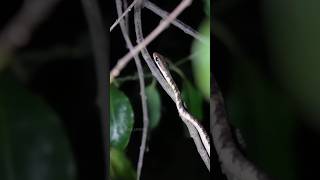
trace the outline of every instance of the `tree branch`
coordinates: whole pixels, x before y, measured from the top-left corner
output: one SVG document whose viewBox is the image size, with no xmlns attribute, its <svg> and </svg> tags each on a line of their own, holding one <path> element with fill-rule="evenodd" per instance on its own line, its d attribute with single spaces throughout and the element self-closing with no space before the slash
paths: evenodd
<svg viewBox="0 0 320 180">
<path fill-rule="evenodd" d="M 61 0 L 25 0 L 20 10 L 9 22 L 5 27 L 0 34 L 0 49 L 4 51 L 10 52 L 27 44 L 30 38 L 32 33 L 37 26 L 47 18 L 55 6 Z"/>
<path fill-rule="evenodd" d="M 158 69 L 153 62 L 147 49 L 147 48 L 143 47 L 141 51 L 143 56 L 149 67 L 151 71 L 154 76 L 158 81 L 163 88 L 172 99 L 175 103 L 176 101 L 174 94 L 171 89 L 172 89 L 166 82 L 163 77 L 160 73 Z M 185 119 L 184 119 L 182 115 L 181 117 L 183 121 L 186 125 L 190 134 L 190 135 L 193 139 L 197 148 L 198 152 L 205 164 L 208 169 L 210 170 L 210 159 L 202 144 L 200 137 L 195 127 Z M 138 43 L 143 41 L 142 25 L 141 20 L 141 8 L 137 7 L 135 7 L 134 16 L 135 25 L 137 40 Z"/>
<path fill-rule="evenodd" d="M 143 162 L 147 138 L 147 132 L 149 124 L 148 112 L 146 100 L 145 89 L 144 77 L 143 70 L 141 64 L 140 58 L 136 55 L 134 57 L 138 73 L 139 80 L 140 86 L 140 93 L 142 105 L 143 117 L 143 130 L 141 144 L 140 148 L 139 157 L 137 168 L 137 179 L 139 180 L 140 179 Z M 125 22 L 122 18 L 122 20 L 120 20 L 120 25 L 123 36 L 130 51 L 134 48 L 128 34 L 127 29 L 126 25 L 125 27 Z M 121 0 L 116 0 L 116 4 L 119 20 L 122 13 L 122 4 Z"/>
<path fill-rule="evenodd" d="M 114 22 L 110 28 L 110 32 L 114 29 L 117 24 L 119 24 L 120 21 L 130 12 L 133 7 L 139 0 L 134 0 L 130 5 L 121 15 L 122 16 L 118 16 L 117 20 Z"/>
<path fill-rule="evenodd" d="M 93 52 L 95 61 L 97 82 L 98 86 L 98 91 L 97 95 L 96 102 L 99 108 L 100 114 L 100 118 L 102 134 L 102 141 L 104 151 L 103 160 L 104 158 L 105 168 L 109 166 L 107 158 L 108 156 L 107 144 L 108 130 L 107 111 L 108 107 L 107 106 L 108 102 L 107 97 L 107 82 L 106 78 L 107 70 L 107 64 L 108 54 L 106 53 L 108 48 L 106 34 L 104 30 L 104 27 L 101 14 L 96 0 L 81 0 L 89 28 L 93 48 Z M 107 173 L 103 176 L 107 177 Z"/>
<path fill-rule="evenodd" d="M 176 19 L 172 21 L 172 24 L 180 29 L 185 33 L 191 36 L 199 41 L 203 43 L 205 43 L 205 41 L 203 37 L 195 30 L 193 29 L 189 26 L 185 24 L 181 21 L 177 19 Z M 169 13 L 163 10 L 159 7 L 151 2 L 147 0 L 146 0 L 144 4 L 146 8 L 153 12 L 159 16 L 164 19 L 168 17 Z"/>
<path fill-rule="evenodd" d="M 229 179 L 244 180 L 268 180 L 270 179 L 265 173 L 244 157 L 242 153 L 238 149 L 232 137 L 230 126 L 227 120 L 227 116 L 226 111 L 224 107 L 224 101 L 221 93 L 214 77 L 212 79 L 211 97 L 210 102 L 211 106 L 210 111 L 210 115 L 211 117 L 210 122 L 211 126 L 210 126 L 213 142 L 219 158 L 221 162 L 222 168 Z"/>
<path fill-rule="evenodd" d="M 123 58 L 119 59 L 115 67 L 111 70 L 110 77 L 110 82 L 112 82 L 114 78 L 118 76 L 120 72 L 126 65 L 132 57 L 141 51 L 141 49 L 145 47 L 161 33 L 183 10 L 191 4 L 192 0 L 183 0 L 172 12 L 169 16 L 158 25 L 143 41 L 134 47 L 132 51 L 128 52 Z"/>
</svg>

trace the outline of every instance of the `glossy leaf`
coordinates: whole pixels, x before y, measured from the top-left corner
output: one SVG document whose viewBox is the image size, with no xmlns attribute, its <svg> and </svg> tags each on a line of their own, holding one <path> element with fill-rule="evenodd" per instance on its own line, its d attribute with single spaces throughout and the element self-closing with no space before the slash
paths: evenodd
<svg viewBox="0 0 320 180">
<path fill-rule="evenodd" d="M 58 117 L 44 102 L 41 98 L 33 95 L 18 82 L 11 74 L 4 72 L 0 74 L 0 180 L 22 179 L 27 180 L 43 179 L 50 180 L 73 180 L 75 174 L 74 163 L 66 135 Z"/>
<path fill-rule="evenodd" d="M 135 180 L 136 178 L 136 174 L 134 169 L 133 168 L 131 163 L 128 159 L 123 151 L 118 150 L 114 148 L 111 148 L 110 151 L 110 178 L 113 180 Z"/>
<path fill-rule="evenodd" d="M 191 113 L 194 116 L 198 119 L 201 120 L 203 116 L 203 99 L 200 92 L 196 90 L 194 86 L 189 82 L 188 81 L 184 81 L 182 89 L 182 96 L 187 106 L 187 108 Z"/>
<path fill-rule="evenodd" d="M 118 149 L 122 150 L 125 149 L 129 141 L 131 133 L 133 128 L 134 118 L 134 114 L 129 100 L 126 95 L 115 87 L 111 85 L 110 90 L 110 138 L 111 146 Z"/>
<path fill-rule="evenodd" d="M 209 19 L 206 19 L 201 25 L 200 29 L 200 33 L 205 37 L 205 43 L 202 43 L 198 41 L 194 41 L 192 48 L 192 54 L 194 54 L 194 57 L 192 61 L 193 68 L 193 72 L 195 79 L 196 84 L 199 89 L 203 94 L 205 98 L 209 101 L 210 95 L 210 23 Z"/>
<path fill-rule="evenodd" d="M 159 123 L 161 115 L 161 101 L 159 93 L 155 85 L 153 84 L 152 84 L 145 88 L 146 92 L 147 101 L 149 120 L 149 124 L 150 128 L 155 128 Z"/>
</svg>

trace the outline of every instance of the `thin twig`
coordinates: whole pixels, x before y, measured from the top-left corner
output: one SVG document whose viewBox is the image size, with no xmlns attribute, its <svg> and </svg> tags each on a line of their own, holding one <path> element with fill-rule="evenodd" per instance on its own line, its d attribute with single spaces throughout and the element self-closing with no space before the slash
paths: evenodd
<svg viewBox="0 0 320 180">
<path fill-rule="evenodd" d="M 227 119 L 227 115 L 224 106 L 224 101 L 221 93 L 219 89 L 216 81 L 213 76 L 212 81 L 213 86 L 211 89 L 211 96 L 210 103 L 212 107 L 210 109 L 210 120 L 211 128 L 210 126 L 213 141 L 216 150 L 220 161 L 221 161 L 221 165 L 225 172 L 228 178 L 232 179 L 243 180 L 269 180 L 270 178 L 261 170 L 251 162 L 245 158 L 237 147 L 232 136 L 230 126 Z"/>
<path fill-rule="evenodd" d="M 118 23 L 130 12 L 133 7 L 139 0 L 134 0 L 130 5 L 123 13 L 123 15 L 122 13 L 120 17 L 118 17 L 118 18 L 113 24 L 110 28 L 110 33 Z"/>
<path fill-rule="evenodd" d="M 116 82 L 120 84 L 125 82 L 128 81 L 134 81 L 139 80 L 139 78 L 135 73 L 135 75 L 123 77 L 122 78 L 118 78 L 117 77 Z M 151 73 L 147 73 L 149 74 L 145 74 L 144 76 L 145 80 L 147 78 L 153 78 L 153 77 Z"/>
<path fill-rule="evenodd" d="M 35 28 L 49 16 L 51 12 L 60 0 L 25 0 L 20 10 L 9 22 L 5 27 L 0 34 L 0 49 L 6 51 L 12 51 L 23 46 L 28 42 L 31 37 L 31 35 Z"/>
<path fill-rule="evenodd" d="M 198 40 L 203 43 L 205 43 L 207 42 L 203 39 L 205 38 L 201 36 L 200 33 L 195 30 L 181 21 L 177 19 L 176 19 L 171 22 L 172 24 L 180 29 L 187 34 Z M 145 7 L 153 12 L 159 16 L 164 19 L 168 17 L 169 15 L 169 13 L 168 12 L 163 10 L 159 7 L 151 2 L 146 0 L 143 5 Z M 135 0 L 130 6 L 129 8 L 126 8 L 125 3 L 124 4 L 124 6 L 126 10 L 113 24 L 110 29 L 110 33 L 114 28 L 125 15 L 132 9 L 133 5 L 137 3 Z M 126 21 L 128 20 L 127 18 Z M 127 1 L 123 1 L 125 2 Z"/>
<path fill-rule="evenodd" d="M 161 73 L 154 63 L 146 47 L 144 47 L 143 49 L 142 47 L 141 53 L 144 59 L 152 73 L 156 78 L 160 84 L 167 93 L 171 97 L 173 101 L 175 101 L 174 94 L 172 91 L 169 91 L 170 87 L 166 82 Z M 135 8 L 134 17 L 135 30 L 136 34 L 137 42 L 140 43 L 144 41 L 144 38 L 142 30 L 141 13 L 141 8 Z"/>
<path fill-rule="evenodd" d="M 139 180 L 141 176 L 142 167 L 143 165 L 144 153 L 146 148 L 147 136 L 148 132 L 147 132 L 149 125 L 149 119 L 144 119 L 143 127 L 143 131 L 141 144 L 140 148 L 139 157 L 137 168 L 137 179 Z M 144 1 L 139 1 L 137 5 L 136 4 L 135 8 L 141 8 L 141 6 L 143 2 Z M 140 78 L 144 78 L 142 77 L 140 76 Z M 142 69 L 141 70 L 142 72 Z"/>
<path fill-rule="evenodd" d="M 107 61 L 108 57 L 107 50 L 108 49 L 106 33 L 105 34 L 104 27 L 102 17 L 98 5 L 97 0 L 81 0 L 83 6 L 89 28 L 92 43 L 96 69 L 97 82 L 98 86 L 98 91 L 96 99 L 96 102 L 98 105 L 100 113 L 100 119 L 102 134 L 102 143 L 104 146 L 104 154 L 103 158 L 105 167 L 106 169 L 108 166 L 108 162 L 107 157 L 109 157 L 107 150 L 108 125 L 107 116 L 108 118 L 107 111 L 108 107 L 107 106 L 108 102 L 106 94 L 107 90 L 107 85 L 108 83 L 105 77 L 107 73 Z M 105 178 L 107 178 L 107 174 L 104 174 Z"/>
<path fill-rule="evenodd" d="M 174 63 L 170 61 L 169 64 L 168 68 L 173 71 L 177 73 L 181 78 L 186 79 L 186 77 L 183 72 L 182 72 L 178 66 L 179 66 L 188 61 L 190 60 L 188 59 L 183 59 Z M 124 77 L 118 77 L 114 80 L 118 83 L 123 83 L 127 81 L 135 81 L 140 79 L 136 73 L 135 74 L 126 76 Z M 144 73 L 144 77 L 145 79 L 149 78 L 153 78 L 154 76 L 150 73 Z"/>
<path fill-rule="evenodd" d="M 125 15 L 124 19 L 125 21 L 126 32 L 130 32 L 129 29 L 129 15 L 127 15 L 129 14 Z M 128 1 L 127 0 L 123 0 L 123 10 L 127 10 L 128 8 Z"/>
<path fill-rule="evenodd" d="M 180 29 L 185 33 L 193 37 L 203 43 L 205 43 L 206 42 L 202 36 L 195 30 L 181 21 L 177 19 L 176 19 L 172 21 L 172 24 L 179 28 Z M 151 2 L 146 0 L 144 4 L 145 7 L 153 12 L 159 16 L 164 19 L 168 17 L 169 13 L 163 10 L 159 7 Z"/>
<path fill-rule="evenodd" d="M 110 74 L 110 82 L 112 82 L 115 77 L 119 75 L 120 71 L 124 68 L 131 58 L 136 54 L 143 48 L 145 47 L 153 40 L 167 27 L 168 27 L 171 22 L 187 7 L 191 4 L 192 0 L 183 0 L 172 12 L 169 16 L 158 25 L 142 42 L 135 46 L 133 50 L 127 53 L 123 58 L 119 59 L 116 65 L 112 70 Z"/>
<path fill-rule="evenodd" d="M 141 52 L 149 67 L 152 73 L 158 81 L 163 88 L 172 99 L 175 103 L 176 101 L 174 94 L 174 93 L 159 71 L 158 69 L 153 62 L 148 51 L 146 47 L 145 47 L 143 48 L 142 48 Z M 185 119 L 183 117 L 182 119 L 183 121 L 186 125 L 190 134 L 190 135 L 193 139 L 196 145 L 198 152 L 199 153 L 207 168 L 210 170 L 210 159 L 202 144 L 200 137 L 195 127 Z M 138 43 L 143 42 L 142 24 L 141 21 L 141 8 L 137 6 L 135 8 L 134 14 L 134 18 L 137 40 Z"/>
<path fill-rule="evenodd" d="M 146 100 L 145 89 L 144 77 L 143 70 L 141 64 L 140 58 L 136 55 L 135 54 L 134 58 L 137 68 L 139 78 L 140 88 L 140 93 L 142 105 L 143 115 L 143 130 L 141 144 L 140 148 L 138 164 L 137 169 L 137 179 L 139 180 L 140 178 L 143 162 L 144 155 L 146 144 L 147 136 L 147 132 L 149 124 L 148 112 Z M 128 34 L 127 30 L 126 32 L 125 22 L 124 20 L 120 20 L 120 24 L 121 30 L 127 45 L 130 51 L 132 50 L 133 46 Z M 116 3 L 117 11 L 119 18 L 122 13 L 122 4 L 121 0 L 116 0 Z"/>
</svg>

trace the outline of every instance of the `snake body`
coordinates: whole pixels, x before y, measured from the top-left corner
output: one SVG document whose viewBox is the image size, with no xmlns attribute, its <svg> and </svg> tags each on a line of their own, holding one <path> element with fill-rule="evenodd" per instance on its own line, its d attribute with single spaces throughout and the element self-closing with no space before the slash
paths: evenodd
<svg viewBox="0 0 320 180">
<path fill-rule="evenodd" d="M 180 91 L 179 90 L 170 73 L 165 62 L 164 61 L 164 57 L 157 53 L 153 53 L 153 58 L 155 62 L 163 77 L 172 89 L 174 93 L 175 98 L 176 106 L 180 116 L 185 119 L 189 122 L 195 127 L 197 131 L 200 136 L 202 143 L 205 148 L 207 153 L 210 158 L 210 141 L 208 136 L 206 132 L 197 119 L 192 116 L 186 109 L 182 100 Z"/>
</svg>

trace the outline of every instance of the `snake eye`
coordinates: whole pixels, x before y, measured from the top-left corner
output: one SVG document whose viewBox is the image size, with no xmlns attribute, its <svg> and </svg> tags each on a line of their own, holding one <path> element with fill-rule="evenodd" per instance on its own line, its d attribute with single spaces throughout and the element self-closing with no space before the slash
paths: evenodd
<svg viewBox="0 0 320 180">
<path fill-rule="evenodd" d="M 157 63 L 159 60 L 159 55 L 158 57 L 157 53 L 153 53 L 153 58 Z"/>
</svg>

